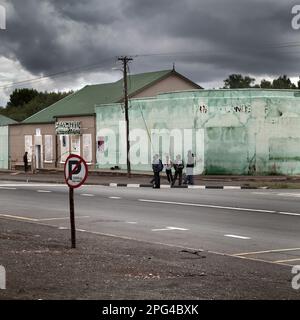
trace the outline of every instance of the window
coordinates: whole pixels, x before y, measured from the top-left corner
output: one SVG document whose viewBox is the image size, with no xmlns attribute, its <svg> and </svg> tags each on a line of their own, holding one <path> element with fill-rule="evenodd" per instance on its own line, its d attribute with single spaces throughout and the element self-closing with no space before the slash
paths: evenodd
<svg viewBox="0 0 300 320">
<path fill-rule="evenodd" d="M 80 135 L 71 135 L 71 153 L 77 155 L 81 156 L 80 155 Z"/>
<path fill-rule="evenodd" d="M 66 160 L 69 155 L 69 136 L 67 135 L 60 135 L 60 153 L 61 151 L 60 157 L 60 161 L 61 163 L 65 163 Z"/>
<path fill-rule="evenodd" d="M 44 136 L 45 142 L 45 162 L 53 162 L 53 139 L 52 135 L 46 135 Z"/>
<path fill-rule="evenodd" d="M 83 134 L 83 156 L 84 160 L 88 163 L 92 163 L 92 135 L 90 134 Z"/>
<path fill-rule="evenodd" d="M 28 162 L 31 162 L 32 158 L 32 135 L 25 135 L 25 152 L 28 152 L 27 159 L 28 157 Z"/>
</svg>

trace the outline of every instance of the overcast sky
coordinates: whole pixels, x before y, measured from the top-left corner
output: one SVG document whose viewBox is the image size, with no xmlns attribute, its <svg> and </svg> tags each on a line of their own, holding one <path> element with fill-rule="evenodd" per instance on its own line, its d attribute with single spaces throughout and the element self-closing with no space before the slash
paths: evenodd
<svg viewBox="0 0 300 320">
<path fill-rule="evenodd" d="M 98 66 L 51 79 L 19 85 L 33 87 L 39 90 L 61 90 L 78 89 L 87 84 L 116 81 L 121 77 L 120 65 L 116 61 L 116 55 L 137 55 L 129 67 L 131 73 L 170 69 L 175 61 L 177 71 L 183 74 L 206 88 L 221 87 L 225 78 L 232 73 L 250 74 L 258 79 L 288 74 L 295 82 L 300 74 L 300 30 L 296 31 L 291 28 L 292 17 L 291 10 L 298 0 L 156 0 L 26 0 L 0 0 L 7 12 L 7 23 L 6 30 L 0 30 L 0 105 L 5 105 L 9 95 L 15 87 L 2 87 L 8 84 L 94 64 Z"/>
</svg>

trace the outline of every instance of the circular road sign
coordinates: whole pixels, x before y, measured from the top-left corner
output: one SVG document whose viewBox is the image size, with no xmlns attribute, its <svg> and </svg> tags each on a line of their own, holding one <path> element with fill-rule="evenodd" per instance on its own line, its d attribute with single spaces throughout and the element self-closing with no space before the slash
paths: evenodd
<svg viewBox="0 0 300 320">
<path fill-rule="evenodd" d="M 70 154 L 65 163 L 64 168 L 64 172 L 65 180 L 67 184 L 70 188 L 77 188 L 81 186 L 85 181 L 87 177 L 88 173 L 88 167 L 84 159 L 78 155 Z"/>
</svg>

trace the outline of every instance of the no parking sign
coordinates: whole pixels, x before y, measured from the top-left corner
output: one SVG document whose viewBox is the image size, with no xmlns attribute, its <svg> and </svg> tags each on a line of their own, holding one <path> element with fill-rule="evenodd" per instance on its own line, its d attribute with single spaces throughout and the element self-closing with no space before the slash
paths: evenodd
<svg viewBox="0 0 300 320">
<path fill-rule="evenodd" d="M 70 188 L 77 188 L 81 186 L 86 180 L 88 172 L 88 168 L 86 163 L 84 159 L 80 156 L 71 154 L 67 159 L 65 163 L 64 169 L 65 179 L 66 182 Z"/>
<path fill-rule="evenodd" d="M 71 238 L 72 248 L 76 248 L 76 229 L 75 224 L 74 201 L 74 188 L 79 188 L 86 180 L 88 173 L 88 168 L 86 163 L 84 159 L 77 155 L 71 154 L 67 159 L 65 163 L 64 170 L 65 181 L 69 187 L 69 200 L 70 212 L 71 234 Z"/>
</svg>

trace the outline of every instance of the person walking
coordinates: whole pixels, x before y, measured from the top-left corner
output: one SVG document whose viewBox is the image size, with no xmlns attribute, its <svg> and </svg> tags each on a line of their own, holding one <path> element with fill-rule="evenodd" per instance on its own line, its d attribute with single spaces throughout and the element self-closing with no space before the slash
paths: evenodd
<svg viewBox="0 0 300 320">
<path fill-rule="evenodd" d="M 174 165 L 175 173 L 174 178 L 172 184 L 173 187 L 178 177 L 179 180 L 178 185 L 180 186 L 182 183 L 182 172 L 184 167 L 184 163 L 182 159 L 181 160 L 181 155 L 177 155 L 173 167 Z"/>
<path fill-rule="evenodd" d="M 184 181 L 184 185 L 185 184 L 193 185 L 194 183 L 194 172 L 195 161 L 195 157 L 191 150 L 189 150 L 187 156 L 186 172 L 186 176 Z"/>
<path fill-rule="evenodd" d="M 25 152 L 24 157 L 23 155 L 24 168 L 25 174 L 27 172 L 28 168 L 28 152 Z"/>
<path fill-rule="evenodd" d="M 158 154 L 157 154 L 153 157 L 152 170 L 153 168 L 154 177 L 154 181 L 153 188 L 160 188 L 160 173 L 163 169 L 163 165 L 161 159 L 160 159 Z"/>
<path fill-rule="evenodd" d="M 172 168 L 173 164 L 171 160 L 170 159 L 169 154 L 168 156 L 167 154 L 166 159 L 164 166 L 168 181 L 171 184 L 173 181 Z"/>
</svg>

